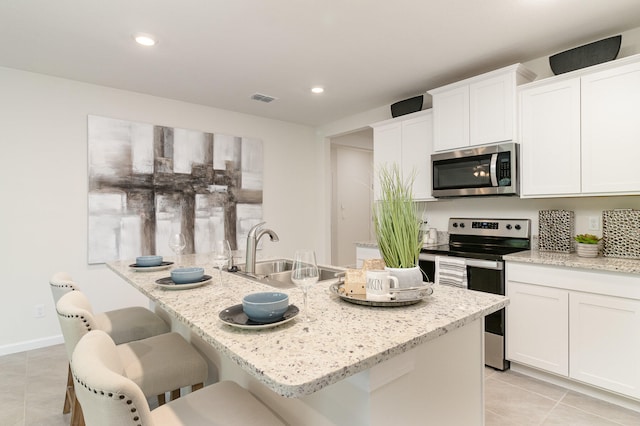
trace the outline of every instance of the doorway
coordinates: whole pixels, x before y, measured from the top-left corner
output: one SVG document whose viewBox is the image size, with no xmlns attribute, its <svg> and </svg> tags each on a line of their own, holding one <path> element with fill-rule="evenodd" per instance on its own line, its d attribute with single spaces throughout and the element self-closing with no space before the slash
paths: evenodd
<svg viewBox="0 0 640 426">
<path fill-rule="evenodd" d="M 374 239 L 371 209 L 373 201 L 373 132 L 370 128 L 331 139 L 332 195 L 331 225 L 332 230 L 331 243 L 331 264 L 342 266 L 355 266 L 356 260 L 356 248 L 355 243 L 370 241 Z"/>
</svg>

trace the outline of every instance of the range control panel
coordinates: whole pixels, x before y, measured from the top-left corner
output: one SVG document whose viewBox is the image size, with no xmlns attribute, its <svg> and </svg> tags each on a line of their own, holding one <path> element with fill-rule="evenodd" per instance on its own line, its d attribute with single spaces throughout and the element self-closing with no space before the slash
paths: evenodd
<svg viewBox="0 0 640 426">
<path fill-rule="evenodd" d="M 460 235 L 478 235 L 502 237 L 530 238 L 530 232 L 531 224 L 529 219 L 489 219 L 467 218 L 450 218 L 448 228 L 449 234 Z"/>
</svg>

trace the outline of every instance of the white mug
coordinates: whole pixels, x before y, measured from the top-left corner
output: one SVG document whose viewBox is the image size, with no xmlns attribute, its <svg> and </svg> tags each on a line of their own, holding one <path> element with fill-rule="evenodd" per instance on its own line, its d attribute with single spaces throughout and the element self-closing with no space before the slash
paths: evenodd
<svg viewBox="0 0 640 426">
<path fill-rule="evenodd" d="M 366 270 L 366 299 L 372 301 L 389 301 L 393 299 L 393 296 L 390 292 L 391 288 L 399 288 L 399 283 L 397 278 L 390 275 L 390 272 L 385 270 Z"/>
</svg>

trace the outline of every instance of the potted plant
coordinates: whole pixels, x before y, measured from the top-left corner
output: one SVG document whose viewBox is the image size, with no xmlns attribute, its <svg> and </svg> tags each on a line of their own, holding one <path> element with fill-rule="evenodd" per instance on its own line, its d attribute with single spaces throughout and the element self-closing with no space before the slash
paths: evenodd
<svg viewBox="0 0 640 426">
<path fill-rule="evenodd" d="M 577 242 L 576 247 L 577 255 L 581 257 L 597 257 L 599 249 L 599 243 L 601 240 L 601 238 L 591 234 L 579 234 L 574 237 L 574 240 Z"/>
<path fill-rule="evenodd" d="M 420 239 L 420 226 L 421 222 L 416 206 L 413 201 L 412 190 L 415 174 L 414 172 L 404 180 L 396 163 L 389 167 L 382 167 L 378 173 L 380 185 L 380 199 L 374 204 L 374 225 L 378 246 L 384 260 L 387 269 L 398 278 L 399 286 L 403 288 L 422 285 L 422 274 L 418 265 L 418 261 L 422 243 Z"/>
</svg>

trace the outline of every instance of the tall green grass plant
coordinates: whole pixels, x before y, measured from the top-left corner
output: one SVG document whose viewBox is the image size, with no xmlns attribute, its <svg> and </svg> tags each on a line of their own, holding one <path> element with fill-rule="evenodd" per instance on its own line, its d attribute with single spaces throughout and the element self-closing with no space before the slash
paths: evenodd
<svg viewBox="0 0 640 426">
<path fill-rule="evenodd" d="M 374 224 L 378 246 L 387 267 L 394 268 L 410 268 L 418 265 L 418 259 L 422 244 L 419 237 L 420 220 L 416 206 L 413 201 L 412 190 L 415 177 L 415 172 L 404 180 L 397 164 L 381 168 L 378 173 L 380 185 L 380 199 L 374 204 Z"/>
</svg>

